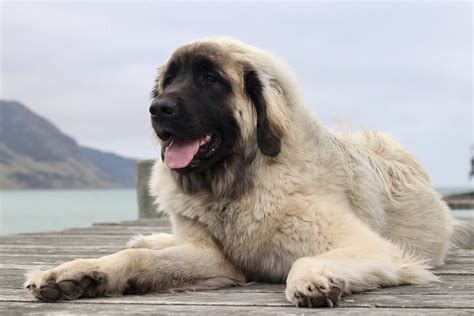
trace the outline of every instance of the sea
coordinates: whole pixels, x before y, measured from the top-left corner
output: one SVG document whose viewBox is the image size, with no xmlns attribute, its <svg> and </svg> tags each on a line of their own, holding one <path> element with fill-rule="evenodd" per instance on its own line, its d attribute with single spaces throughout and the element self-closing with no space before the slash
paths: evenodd
<svg viewBox="0 0 474 316">
<path fill-rule="evenodd" d="M 0 235 L 8 234 L 53 231 L 76 227 L 88 227 L 94 223 L 115 222 L 138 219 L 138 211 L 136 191 L 131 189 L 111 190 L 35 190 L 13 191 L 0 191 Z"/>
<path fill-rule="evenodd" d="M 136 191 L 132 189 L 112 190 L 36 190 L 14 191 L 0 191 L 0 235 L 10 234 L 55 231 L 70 228 L 88 227 L 94 223 L 115 222 L 138 219 L 138 212 Z M 457 217 L 474 217 L 474 210 L 453 210 L 453 215 Z M 464 192 L 472 188 L 451 188 L 438 188 L 441 194 Z"/>
</svg>

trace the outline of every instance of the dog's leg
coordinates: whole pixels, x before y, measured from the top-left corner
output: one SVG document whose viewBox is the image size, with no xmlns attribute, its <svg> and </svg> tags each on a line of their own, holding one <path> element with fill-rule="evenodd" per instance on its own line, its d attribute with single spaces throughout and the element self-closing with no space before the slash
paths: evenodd
<svg viewBox="0 0 474 316">
<path fill-rule="evenodd" d="M 145 236 L 140 234 L 133 237 L 127 242 L 127 248 L 143 248 L 154 249 L 158 250 L 174 246 L 176 246 L 176 241 L 173 235 L 165 233 L 155 233 Z"/>
<path fill-rule="evenodd" d="M 286 296 L 288 300 L 297 306 L 304 307 L 332 306 L 336 305 L 342 295 L 371 289 L 383 286 L 392 286 L 402 284 L 420 284 L 438 280 L 428 269 L 424 262 L 405 254 L 393 244 L 373 234 L 370 238 L 365 238 L 355 235 L 341 246 L 315 257 L 304 257 L 295 261 L 289 273 L 287 280 Z"/>
<path fill-rule="evenodd" d="M 68 262 L 50 270 L 31 273 L 25 285 L 34 296 L 42 300 L 51 301 L 108 295 L 139 293 L 185 288 L 216 288 L 243 283 L 245 279 L 216 247 L 210 243 L 194 242 L 159 250 L 143 249 L 128 249 L 97 259 L 81 259 Z"/>
</svg>

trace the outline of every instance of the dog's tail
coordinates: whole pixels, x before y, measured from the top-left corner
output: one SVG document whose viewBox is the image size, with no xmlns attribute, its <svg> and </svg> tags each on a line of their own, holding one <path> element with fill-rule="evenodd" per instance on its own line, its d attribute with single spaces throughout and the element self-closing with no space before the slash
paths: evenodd
<svg viewBox="0 0 474 316">
<path fill-rule="evenodd" d="M 474 224 L 466 220 L 457 219 L 453 219 L 453 233 L 451 237 L 451 242 L 452 246 L 457 248 L 474 249 Z"/>
</svg>

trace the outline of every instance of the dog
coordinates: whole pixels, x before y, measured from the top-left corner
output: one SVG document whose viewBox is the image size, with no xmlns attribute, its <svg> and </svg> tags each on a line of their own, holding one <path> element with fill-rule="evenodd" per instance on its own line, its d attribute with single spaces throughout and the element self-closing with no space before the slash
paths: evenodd
<svg viewBox="0 0 474 316">
<path fill-rule="evenodd" d="M 459 225 L 449 214 L 449 209 L 431 185 L 428 176 L 416 160 L 398 143 L 386 134 L 370 131 L 358 133 L 330 131 L 312 117 L 304 103 L 292 74 L 282 61 L 265 51 L 230 38 L 211 38 L 192 42 L 178 48 L 160 69 L 152 92 L 151 125 L 161 145 L 161 159 L 153 167 L 149 187 L 158 207 L 166 211 L 172 222 L 173 234 L 155 234 L 148 236 L 137 236 L 130 241 L 128 249 L 97 259 L 81 259 L 68 262 L 50 270 L 30 273 L 25 285 L 34 296 L 45 301 L 69 300 L 88 297 L 165 291 L 175 289 L 214 289 L 256 282 L 286 283 L 286 299 L 298 307 L 336 306 L 342 295 L 388 286 L 407 284 L 421 284 L 438 280 L 429 268 L 441 265 L 447 251 L 454 241 L 461 242 L 452 232 Z"/>
</svg>

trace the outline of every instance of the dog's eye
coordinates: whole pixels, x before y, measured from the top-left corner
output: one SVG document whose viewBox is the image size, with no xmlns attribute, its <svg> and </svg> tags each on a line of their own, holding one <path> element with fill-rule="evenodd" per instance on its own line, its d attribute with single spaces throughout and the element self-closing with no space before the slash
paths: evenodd
<svg viewBox="0 0 474 316">
<path fill-rule="evenodd" d="M 207 84 L 211 84 L 217 81 L 218 79 L 214 76 L 209 74 L 205 74 L 203 78 L 203 82 Z"/>
<path fill-rule="evenodd" d="M 163 87 L 164 87 L 168 86 L 171 82 L 172 80 L 172 76 L 168 76 L 164 78 L 163 83 Z"/>
</svg>

